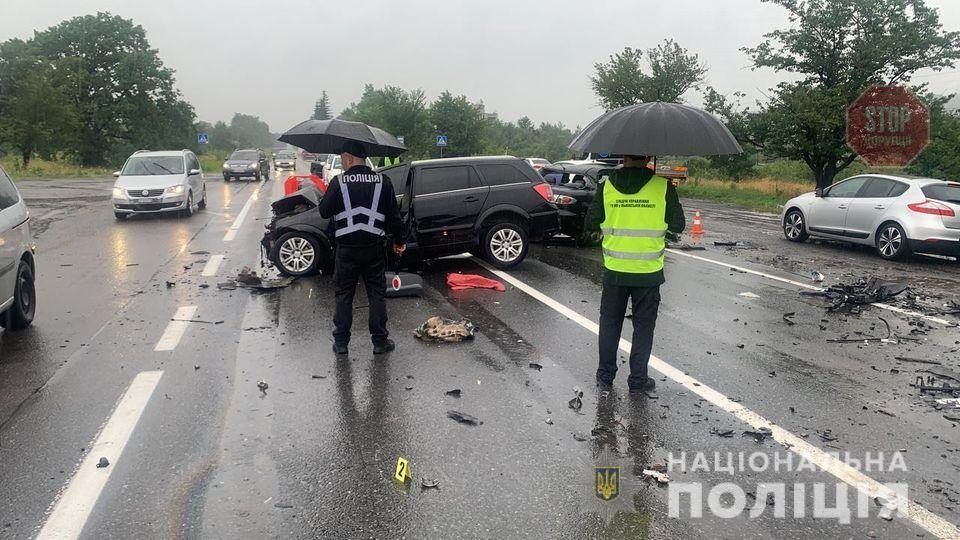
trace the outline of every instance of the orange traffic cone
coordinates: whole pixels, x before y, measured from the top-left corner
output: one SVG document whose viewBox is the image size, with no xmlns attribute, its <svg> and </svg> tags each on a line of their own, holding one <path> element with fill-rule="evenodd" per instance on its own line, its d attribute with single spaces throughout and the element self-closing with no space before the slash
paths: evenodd
<svg viewBox="0 0 960 540">
<path fill-rule="evenodd" d="M 692 229 L 690 230 L 690 234 L 695 235 L 701 235 L 705 232 L 702 226 L 700 210 L 698 209 L 695 213 L 693 225 Z"/>
</svg>

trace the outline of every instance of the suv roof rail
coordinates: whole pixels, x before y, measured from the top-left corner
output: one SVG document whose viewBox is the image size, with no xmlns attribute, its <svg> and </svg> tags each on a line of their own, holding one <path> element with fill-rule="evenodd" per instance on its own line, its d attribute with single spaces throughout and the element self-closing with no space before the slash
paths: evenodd
<svg viewBox="0 0 960 540">
<path fill-rule="evenodd" d="M 150 152 L 150 150 L 145 149 L 142 149 L 135 151 L 134 154 L 135 156 L 137 154 Z"/>
</svg>

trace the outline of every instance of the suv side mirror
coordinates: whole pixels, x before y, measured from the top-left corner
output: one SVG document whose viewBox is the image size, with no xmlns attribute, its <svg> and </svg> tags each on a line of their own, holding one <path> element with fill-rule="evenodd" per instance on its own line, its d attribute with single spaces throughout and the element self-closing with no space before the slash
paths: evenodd
<svg viewBox="0 0 960 540">
<path fill-rule="evenodd" d="M 188 174 L 190 176 L 198 175 L 202 173 L 201 172 L 200 169 L 196 169 L 196 168 L 190 170 Z"/>
<path fill-rule="evenodd" d="M 814 193 L 816 197 L 824 197 L 824 192 L 823 188 L 816 188 Z"/>
<path fill-rule="evenodd" d="M 116 171 L 112 173 L 113 177 L 118 178 L 121 176 L 121 171 Z"/>
</svg>

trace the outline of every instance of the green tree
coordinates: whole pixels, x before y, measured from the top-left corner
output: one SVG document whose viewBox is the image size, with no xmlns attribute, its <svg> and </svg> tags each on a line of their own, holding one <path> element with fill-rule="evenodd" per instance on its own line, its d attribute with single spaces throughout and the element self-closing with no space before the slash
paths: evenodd
<svg viewBox="0 0 960 540">
<path fill-rule="evenodd" d="M 74 149 L 83 165 L 100 165 L 121 160 L 131 151 L 143 147 L 167 147 L 182 148 L 190 145 L 194 138 L 193 127 L 194 111 L 175 88 L 172 70 L 164 67 L 155 49 L 151 48 L 143 28 L 131 21 L 104 12 L 70 19 L 36 34 L 31 41 L 40 57 L 47 61 L 69 94 L 78 119 L 79 127 Z"/>
<path fill-rule="evenodd" d="M 229 126 L 229 133 L 235 148 L 271 148 L 275 142 L 275 138 L 271 133 L 268 125 L 257 116 L 250 115 L 239 113 L 235 113 Z"/>
<path fill-rule="evenodd" d="M 931 126 L 930 131 L 930 143 L 908 168 L 910 173 L 922 176 L 953 180 L 960 178 L 960 113 L 955 110 L 947 110 L 944 105 L 952 96 L 929 96 L 922 96 L 930 109 Z"/>
<path fill-rule="evenodd" d="M 23 168 L 27 167 L 34 155 L 39 154 L 44 157 L 52 157 L 62 148 L 67 147 L 75 135 L 77 126 L 75 112 L 61 78 L 57 77 L 50 63 L 35 55 L 30 45 L 22 41 L 12 40 L 0 45 L 0 143 L 15 149 L 21 157 Z"/>
<path fill-rule="evenodd" d="M 322 93 L 321 97 L 315 104 L 312 120 L 328 120 L 332 118 L 331 110 L 328 96 L 325 90 Z"/>
<path fill-rule="evenodd" d="M 678 102 L 688 90 L 698 88 L 708 70 L 696 54 L 692 54 L 672 40 L 668 39 L 659 45 L 646 51 L 628 48 L 611 56 L 608 62 L 595 64 L 595 74 L 591 78 L 591 84 L 602 105 L 608 110 L 637 103 L 657 101 Z M 649 73 L 645 73 L 642 65 L 645 57 L 649 67 Z"/>
<path fill-rule="evenodd" d="M 483 149 L 482 135 L 484 122 L 480 105 L 472 102 L 465 95 L 455 96 L 448 91 L 444 91 L 431 105 L 429 111 L 431 121 L 437 134 L 448 136 L 448 146 L 442 151 L 445 157 L 478 155 Z M 440 150 L 438 146 L 432 151 L 435 156 L 439 156 Z"/>
<path fill-rule="evenodd" d="M 791 27 L 765 34 L 765 41 L 755 47 L 743 49 L 751 57 L 755 68 L 768 68 L 795 74 L 800 80 L 781 83 L 774 89 L 764 114 L 768 127 L 764 150 L 768 155 L 801 160 L 809 167 L 818 187 L 825 187 L 832 183 L 836 175 L 855 161 L 856 155 L 845 146 L 845 109 L 868 85 L 906 83 L 917 70 L 927 68 L 937 71 L 954 66 L 960 55 L 960 33 L 943 31 L 937 10 L 926 6 L 923 0 L 763 0 L 788 10 Z"/>
<path fill-rule="evenodd" d="M 429 157 L 433 141 L 433 131 L 424 93 L 421 89 L 407 91 L 395 86 L 388 86 L 378 89 L 368 84 L 365 88 L 360 100 L 350 105 L 341 115 L 343 119 L 362 122 L 382 129 L 396 136 L 402 136 L 409 151 L 404 155 L 409 159 Z"/>
</svg>

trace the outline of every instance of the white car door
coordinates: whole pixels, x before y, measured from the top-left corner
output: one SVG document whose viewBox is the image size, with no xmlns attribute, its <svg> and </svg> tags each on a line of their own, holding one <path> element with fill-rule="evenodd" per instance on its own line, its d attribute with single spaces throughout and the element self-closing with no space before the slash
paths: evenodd
<svg viewBox="0 0 960 540">
<path fill-rule="evenodd" d="M 889 211 L 892 202 L 909 188 L 907 184 L 889 179 L 877 177 L 869 177 L 867 182 L 850 202 L 844 227 L 846 236 L 852 239 L 863 241 L 870 237 L 880 225 L 883 218 Z"/>
<path fill-rule="evenodd" d="M 840 237 L 844 235 L 845 220 L 851 201 L 866 181 L 867 177 L 860 176 L 844 180 L 826 189 L 821 197 L 816 197 L 809 208 L 807 218 L 807 231 L 817 234 L 823 234 Z"/>
<path fill-rule="evenodd" d="M 9 300 L 13 297 L 16 274 L 20 254 L 23 244 L 22 238 L 23 234 L 22 227 L 28 216 L 25 206 L 20 202 L 20 197 L 10 178 L 0 168 L 0 308 L 5 308 Z"/>
</svg>

